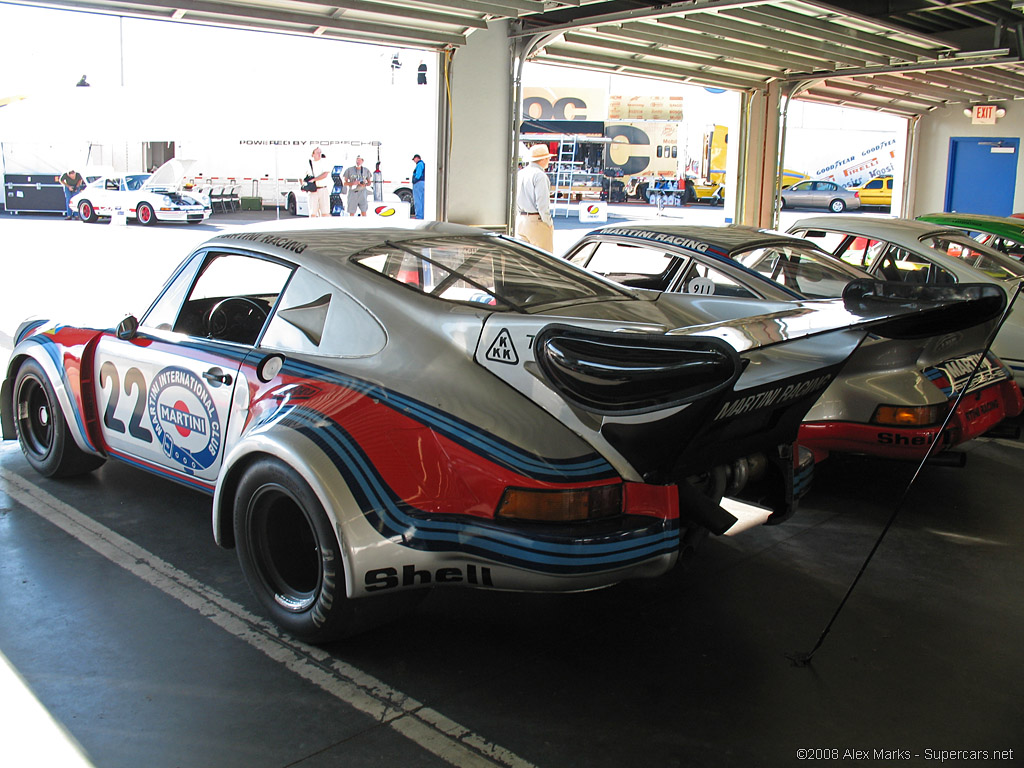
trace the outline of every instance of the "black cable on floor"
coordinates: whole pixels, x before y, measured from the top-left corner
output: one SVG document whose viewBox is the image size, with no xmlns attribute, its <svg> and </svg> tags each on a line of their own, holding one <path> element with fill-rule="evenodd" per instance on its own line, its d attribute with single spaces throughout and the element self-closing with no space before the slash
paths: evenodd
<svg viewBox="0 0 1024 768">
<path fill-rule="evenodd" d="M 1016 300 L 1024 287 L 1024 280 L 1018 280 L 1016 288 L 1001 317 L 991 333 L 983 350 L 967 381 L 958 394 L 933 441 L 919 464 L 871 549 L 838 606 L 813 647 L 809 652 L 796 652 L 785 655 L 795 666 L 802 667 L 809 666 L 815 653 L 819 650 L 868 566 L 894 522 L 919 475 L 941 441 L 949 423 L 971 385 L 987 355 L 996 336 L 1008 317 Z"/>
</svg>

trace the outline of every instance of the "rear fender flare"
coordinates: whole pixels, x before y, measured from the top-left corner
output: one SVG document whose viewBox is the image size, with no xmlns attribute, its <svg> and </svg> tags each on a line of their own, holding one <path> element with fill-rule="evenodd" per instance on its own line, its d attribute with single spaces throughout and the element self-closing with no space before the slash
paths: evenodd
<svg viewBox="0 0 1024 768">
<path fill-rule="evenodd" d="M 234 548 L 233 510 L 236 490 L 245 471 L 256 459 L 269 456 L 279 460 L 300 475 L 320 501 L 337 536 L 345 567 L 347 596 L 354 595 L 354 582 L 353 555 L 347 537 L 343 535 L 339 515 L 339 510 L 358 510 L 358 504 L 350 492 L 347 483 L 327 455 L 297 432 L 286 427 L 272 425 L 259 429 L 258 433 L 242 437 L 224 459 L 214 493 L 212 516 L 212 525 L 215 542 L 223 548 Z"/>
</svg>

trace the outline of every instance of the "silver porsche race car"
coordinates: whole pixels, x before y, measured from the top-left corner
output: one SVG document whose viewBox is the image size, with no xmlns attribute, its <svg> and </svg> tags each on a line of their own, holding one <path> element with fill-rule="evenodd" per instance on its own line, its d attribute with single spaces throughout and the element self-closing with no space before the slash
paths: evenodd
<svg viewBox="0 0 1024 768">
<path fill-rule="evenodd" d="M 1024 401 L 1008 367 L 993 354 L 982 355 L 988 335 L 986 325 L 968 331 L 916 340 L 868 339 L 853 359 L 808 412 L 800 429 L 799 443 L 821 461 L 833 452 L 866 454 L 885 458 L 919 460 L 929 451 L 948 450 L 992 430 L 1006 418 L 1017 416 L 1024 407 Z M 797 298 L 839 298 L 849 282 L 867 277 L 867 273 L 828 254 L 809 242 L 794 236 L 742 226 L 714 227 L 659 223 L 613 224 L 588 233 L 566 253 L 565 258 L 598 274 L 630 286 L 708 296 L 735 296 L 781 301 Z M 942 460 L 955 463 L 963 461 L 963 454 L 947 453 Z M 965 386 L 969 391 L 956 402 Z"/>
<path fill-rule="evenodd" d="M 1012 297 L 1024 280 L 1024 263 L 1008 255 L 975 241 L 958 227 L 906 219 L 854 216 L 830 216 L 802 218 L 790 227 L 789 232 L 809 240 L 843 261 L 858 267 L 881 279 L 911 283 L 952 284 L 967 282 L 995 285 Z M 1024 388 L 1024 309 L 1018 303 L 1007 318 L 992 346 L 993 350 L 1012 370 L 1018 385 Z"/>
<path fill-rule="evenodd" d="M 268 615 L 286 630 L 311 642 L 324 642 L 362 630 L 375 605 L 420 587 L 463 586 L 503 590 L 570 591 L 663 574 L 674 566 L 692 531 L 733 529 L 741 509 L 778 522 L 792 512 L 793 443 L 801 419 L 868 333 L 901 337 L 940 333 L 990 320 L 1006 305 L 1003 291 L 983 286 L 892 286 L 867 280 L 851 284 L 842 300 L 769 302 L 631 291 L 516 241 L 472 228 L 437 223 L 405 227 L 243 231 L 214 237 L 185 258 L 141 319 L 127 318 L 115 329 L 90 329 L 35 319 L 20 327 L 0 399 L 4 439 L 18 438 L 28 463 L 47 476 L 87 472 L 114 458 L 212 495 L 213 533 L 220 545 L 236 548 L 246 579 Z M 722 501 L 726 476 L 743 503 Z"/>
</svg>

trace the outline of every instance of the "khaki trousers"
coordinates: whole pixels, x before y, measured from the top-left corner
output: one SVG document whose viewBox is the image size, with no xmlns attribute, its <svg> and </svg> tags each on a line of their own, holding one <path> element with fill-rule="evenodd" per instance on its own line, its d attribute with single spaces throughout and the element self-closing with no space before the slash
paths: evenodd
<svg viewBox="0 0 1024 768">
<path fill-rule="evenodd" d="M 549 252 L 553 252 L 553 224 L 547 224 L 537 215 L 520 214 L 517 218 L 516 234 L 518 238 Z"/>
</svg>

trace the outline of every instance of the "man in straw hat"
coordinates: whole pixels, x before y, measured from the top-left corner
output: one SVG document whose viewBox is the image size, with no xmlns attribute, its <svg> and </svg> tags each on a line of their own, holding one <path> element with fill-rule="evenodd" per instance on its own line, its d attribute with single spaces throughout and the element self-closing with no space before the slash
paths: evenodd
<svg viewBox="0 0 1024 768">
<path fill-rule="evenodd" d="M 545 144 L 536 144 L 529 149 L 530 164 L 518 173 L 517 199 L 518 213 L 516 231 L 517 237 L 549 252 L 553 251 L 553 223 L 550 210 L 550 183 L 546 171 L 551 156 Z"/>
</svg>

